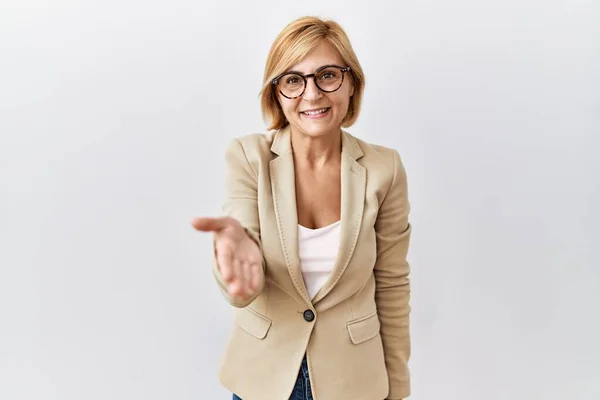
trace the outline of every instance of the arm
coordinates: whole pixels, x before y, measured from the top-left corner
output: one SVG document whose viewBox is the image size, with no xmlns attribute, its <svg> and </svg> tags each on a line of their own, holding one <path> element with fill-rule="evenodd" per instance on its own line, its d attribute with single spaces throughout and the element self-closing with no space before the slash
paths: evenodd
<svg viewBox="0 0 600 400">
<path fill-rule="evenodd" d="M 384 348 L 385 360 L 389 378 L 390 391 L 387 400 L 403 399 L 410 395 L 410 376 L 408 366 L 408 362 L 410 355 L 410 335 L 409 330 L 410 298 L 409 265 L 406 259 L 408 250 L 411 231 L 411 226 L 408 221 L 408 216 L 410 208 L 407 191 L 407 176 L 397 151 L 393 150 L 393 176 L 390 187 L 380 207 L 375 226 L 377 242 L 377 259 L 374 269 L 376 284 L 375 298 L 381 325 L 381 335 Z"/>
<path fill-rule="evenodd" d="M 229 144 L 225 152 L 226 170 L 224 211 L 225 215 L 234 219 L 239 222 L 247 234 L 258 246 L 262 254 L 258 213 L 258 202 L 257 191 L 258 179 L 256 174 L 249 163 L 242 145 L 239 140 L 233 139 Z M 231 296 L 227 290 L 227 286 L 222 277 L 218 266 L 215 247 L 215 257 L 213 257 L 213 274 L 225 299 L 232 305 L 236 307 L 246 307 L 257 297 L 264 287 L 264 272 L 265 266 L 263 258 L 260 274 L 261 274 L 259 287 L 251 297 L 242 300 Z"/>
</svg>

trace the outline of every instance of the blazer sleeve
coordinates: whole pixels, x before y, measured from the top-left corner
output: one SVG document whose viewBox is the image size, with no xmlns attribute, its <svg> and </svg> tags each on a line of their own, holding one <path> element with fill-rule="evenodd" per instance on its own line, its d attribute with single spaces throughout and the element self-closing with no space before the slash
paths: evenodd
<svg viewBox="0 0 600 400">
<path fill-rule="evenodd" d="M 239 139 L 233 139 L 227 146 L 225 154 L 225 197 L 222 209 L 225 215 L 234 218 L 240 223 L 247 233 L 258 245 L 262 253 L 258 211 L 258 179 L 250 164 L 243 146 Z M 219 270 L 215 253 L 213 257 L 213 275 L 224 297 L 232 306 L 240 308 L 245 307 L 254 301 L 264 286 L 265 263 L 263 258 L 261 283 L 256 295 L 244 301 L 238 300 L 231 297 L 228 292 Z"/>
<path fill-rule="evenodd" d="M 410 354 L 410 334 L 409 330 L 410 298 L 409 265 L 407 257 L 411 232 L 411 226 L 408 220 L 410 206 L 408 198 L 407 177 L 399 155 L 396 150 L 392 150 L 393 175 L 389 189 L 381 204 L 375 226 L 377 245 L 377 258 L 374 268 L 376 283 L 375 299 L 381 324 L 381 335 L 384 348 L 385 361 L 389 379 L 389 389 L 388 400 L 404 399 L 410 395 L 410 377 L 408 365 Z"/>
</svg>

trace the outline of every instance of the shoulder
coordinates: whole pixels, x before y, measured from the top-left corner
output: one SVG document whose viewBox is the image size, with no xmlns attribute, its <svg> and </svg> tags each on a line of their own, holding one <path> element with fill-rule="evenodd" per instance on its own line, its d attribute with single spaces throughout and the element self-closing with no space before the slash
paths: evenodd
<svg viewBox="0 0 600 400">
<path fill-rule="evenodd" d="M 228 164 L 236 163 L 250 165 L 256 174 L 262 164 L 267 163 L 272 158 L 271 147 L 274 137 L 274 133 L 251 133 L 237 136 L 230 139 L 226 145 L 225 154 L 225 159 Z"/>
<path fill-rule="evenodd" d="M 275 135 L 272 131 L 268 133 L 253 133 L 237 136 L 230 140 L 230 146 L 233 145 L 241 146 L 246 153 L 250 153 L 270 151 L 271 146 Z"/>
<path fill-rule="evenodd" d="M 380 207 L 387 203 L 387 209 L 391 207 L 397 210 L 408 210 L 408 183 L 407 176 L 399 151 L 393 148 L 377 144 L 369 143 L 357 138 L 354 139 L 364 154 L 357 161 L 365 168 L 367 175 L 367 186 L 373 190 L 379 201 Z"/>
<path fill-rule="evenodd" d="M 388 159 L 388 160 L 394 157 L 394 153 L 398 153 L 396 149 L 382 145 L 369 142 L 366 141 L 354 136 L 352 136 L 359 146 L 364 153 L 364 157 L 370 158 L 381 159 L 382 157 Z"/>
<path fill-rule="evenodd" d="M 347 134 L 359 147 L 363 154 L 359 162 L 368 172 L 370 176 L 375 175 L 391 183 L 392 180 L 405 177 L 406 172 L 399 152 L 397 149 L 379 144 L 371 143 L 347 133 Z"/>
<path fill-rule="evenodd" d="M 226 151 L 229 153 L 242 153 L 249 161 L 254 160 L 259 160 L 266 156 L 270 155 L 271 151 L 270 150 L 274 137 L 274 133 L 268 132 L 270 133 L 253 133 L 237 136 L 229 140 Z"/>
</svg>

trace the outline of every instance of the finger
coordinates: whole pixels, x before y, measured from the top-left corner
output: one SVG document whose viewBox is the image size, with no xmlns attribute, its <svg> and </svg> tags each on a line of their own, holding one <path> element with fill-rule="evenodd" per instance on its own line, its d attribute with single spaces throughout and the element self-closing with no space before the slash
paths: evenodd
<svg viewBox="0 0 600 400">
<path fill-rule="evenodd" d="M 260 284 L 262 275 L 262 264 L 257 263 L 253 263 L 250 268 L 251 278 L 251 283 L 253 291 L 257 290 Z"/>
<path fill-rule="evenodd" d="M 213 231 L 213 232 L 222 230 L 226 227 L 228 223 L 228 219 L 224 217 L 213 218 L 211 217 L 196 217 L 191 222 L 192 226 L 197 230 L 207 232 Z"/>
<path fill-rule="evenodd" d="M 233 265 L 234 277 L 232 281 L 230 286 L 231 290 L 231 295 L 236 296 L 241 296 L 244 292 L 244 281 L 245 279 L 243 273 L 243 269 L 240 261 L 234 258 L 232 264 Z"/>
<path fill-rule="evenodd" d="M 235 273 L 233 262 L 233 256 L 232 252 L 226 249 L 224 249 L 218 252 L 217 260 L 219 268 L 222 278 L 225 282 L 230 282 L 234 279 Z"/>
<path fill-rule="evenodd" d="M 254 290 L 252 286 L 252 273 L 251 266 L 252 265 L 247 262 L 243 262 L 242 267 L 244 275 L 244 289 L 247 294 L 252 294 Z"/>
<path fill-rule="evenodd" d="M 242 281 L 242 291 L 244 296 L 248 296 L 252 294 L 252 291 L 250 287 L 250 278 L 247 264 L 245 261 L 241 261 L 240 264 L 240 268 L 243 280 Z"/>
</svg>

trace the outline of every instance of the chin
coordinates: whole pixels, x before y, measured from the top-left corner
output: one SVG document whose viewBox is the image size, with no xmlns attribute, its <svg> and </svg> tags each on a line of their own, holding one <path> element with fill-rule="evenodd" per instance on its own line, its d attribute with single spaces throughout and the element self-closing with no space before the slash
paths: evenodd
<svg viewBox="0 0 600 400">
<path fill-rule="evenodd" d="M 325 136 L 331 133 L 332 129 L 329 127 L 307 127 L 301 130 L 307 135 L 312 137 L 316 137 Z"/>
<path fill-rule="evenodd" d="M 332 123 L 323 124 L 311 122 L 307 123 L 303 121 L 297 125 L 300 131 L 309 136 L 314 137 L 319 137 L 328 135 L 339 130 L 340 126 Z"/>
</svg>

